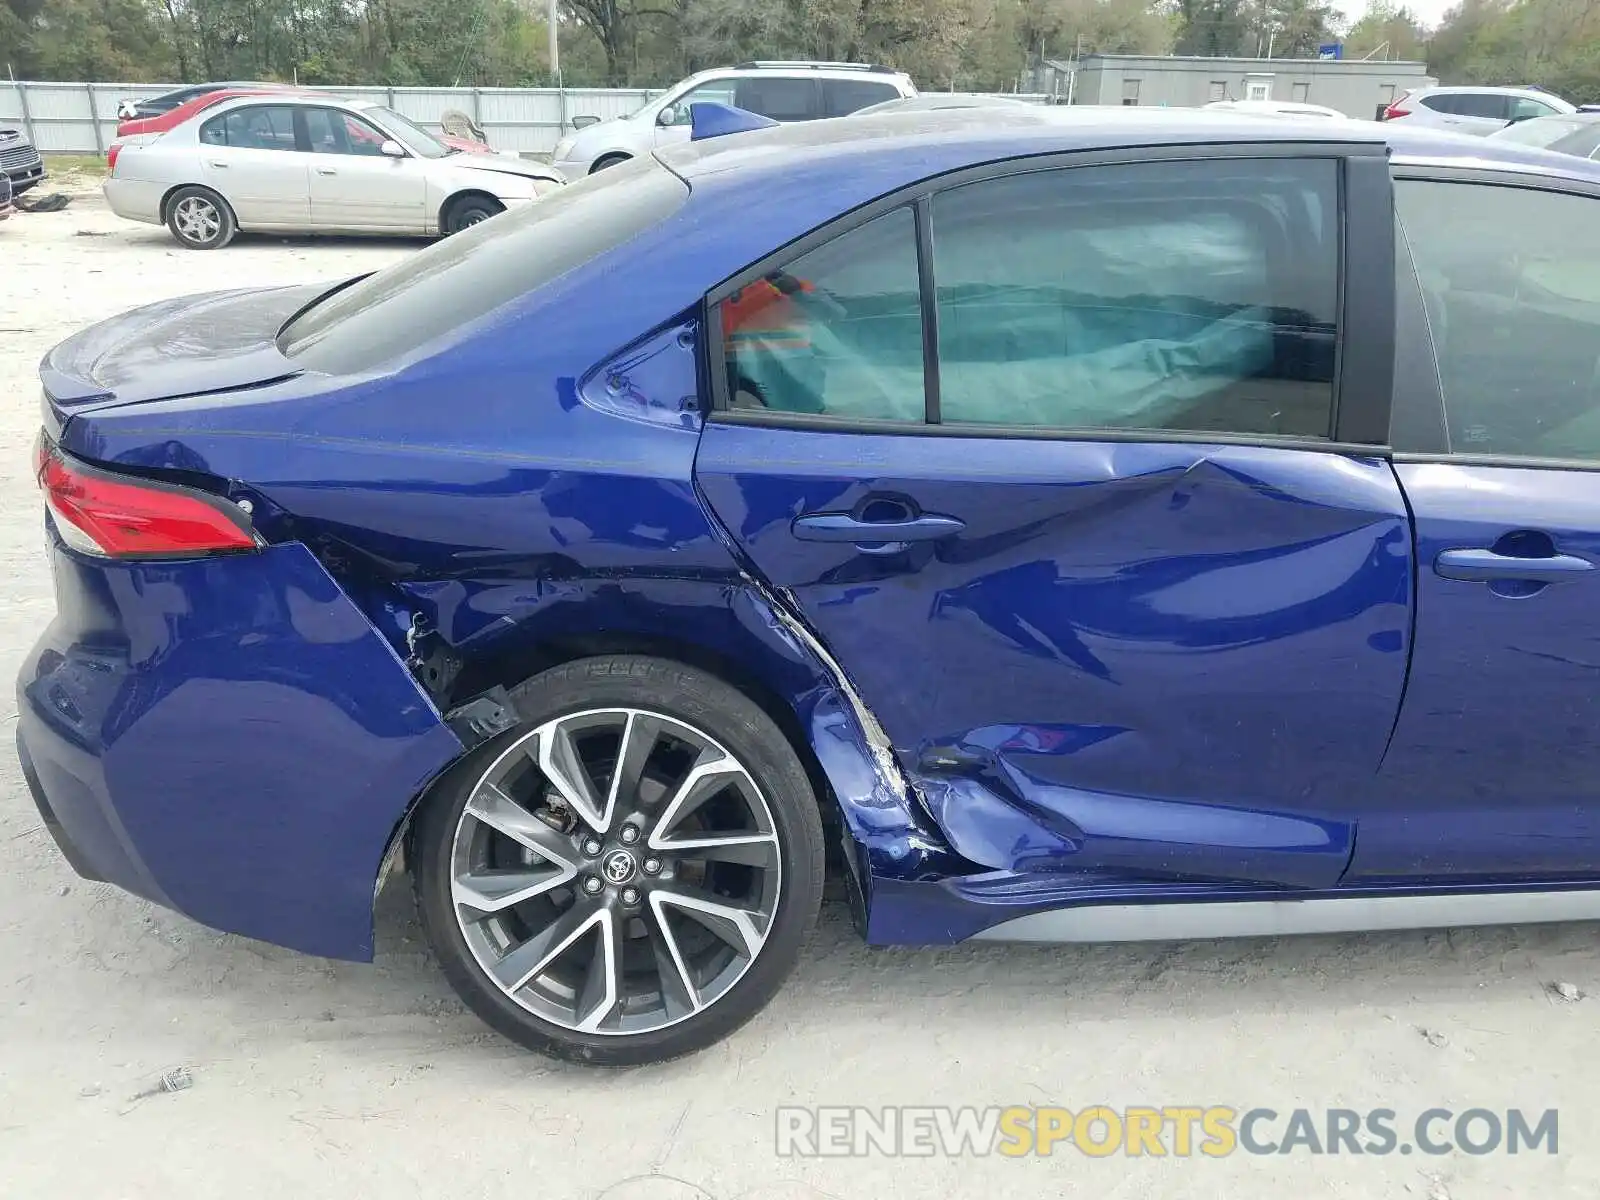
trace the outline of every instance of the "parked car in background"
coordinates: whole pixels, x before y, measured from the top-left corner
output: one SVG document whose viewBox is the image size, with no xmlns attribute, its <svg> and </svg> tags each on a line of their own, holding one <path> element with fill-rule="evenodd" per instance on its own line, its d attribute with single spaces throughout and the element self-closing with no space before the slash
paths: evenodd
<svg viewBox="0 0 1600 1200">
<path fill-rule="evenodd" d="M 24 131 L 16 128 L 0 127 L 0 174 L 6 175 L 15 195 L 21 195 L 44 179 L 46 174 L 42 159 L 38 151 Z"/>
<path fill-rule="evenodd" d="M 402 858 L 443 973 L 478 1014 L 519 1043 L 587 1064 L 640 1064 L 705 1048 L 762 1009 L 794 966 L 823 896 L 825 826 L 837 841 L 854 919 L 872 944 L 1199 938 L 1600 918 L 1600 809 L 1594 632 L 1600 597 L 1600 165 L 1407 125 L 1258 119 L 1220 111 L 983 108 L 856 121 L 844 137 L 792 126 L 709 138 L 728 112 L 700 105 L 701 141 L 638 158 L 359 280 L 167 300 L 88 328 L 47 355 L 38 469 L 58 612 L 20 669 L 16 731 L 23 774 L 50 831 L 75 867 L 222 929 L 332 957 L 371 958 L 374 895 Z"/>
<path fill-rule="evenodd" d="M 864 107 L 849 115 L 854 116 L 876 115 L 885 113 L 922 112 L 976 108 L 1002 108 L 1033 107 L 1030 102 L 1003 96 L 993 95 L 935 92 L 897 98 Z"/>
<path fill-rule="evenodd" d="M 201 112 L 226 100 L 249 96 L 270 95 L 294 95 L 310 99 L 326 99 L 328 94 L 317 92 L 291 92 L 280 86 L 265 88 L 253 85 L 241 87 L 225 87 L 201 93 L 162 113 L 120 121 L 117 129 L 116 140 L 107 150 L 108 167 L 113 169 L 123 146 L 152 141 L 191 119 Z M 477 139 L 441 134 L 432 134 L 442 143 L 454 149 L 469 153 L 494 153 L 492 148 Z"/>
<path fill-rule="evenodd" d="M 1226 100 L 1211 102 L 1203 106 L 1205 109 L 1230 111 L 1248 114 L 1276 116 L 1301 116 L 1346 119 L 1346 114 L 1329 107 L 1300 102 L 1264 100 Z"/>
<path fill-rule="evenodd" d="M 10 217 L 15 211 L 13 200 L 13 190 L 9 178 L 3 174 L 0 174 L 0 220 L 4 220 Z"/>
<path fill-rule="evenodd" d="M 452 233 L 562 187 L 563 178 L 549 167 L 510 156 L 459 153 L 390 109 L 367 102 L 287 95 L 243 97 L 222 102 L 150 142 L 122 147 L 103 186 L 107 200 L 118 216 L 150 223 L 166 223 L 179 243 L 192 249 L 214 249 L 228 244 L 239 230 L 311 233 L 381 233 L 401 235 Z"/>
<path fill-rule="evenodd" d="M 1584 158 L 1594 158 L 1600 150 L 1600 113 L 1580 112 L 1535 118 L 1508 126 L 1489 135 L 1494 141 L 1540 148 Z"/>
<path fill-rule="evenodd" d="M 141 119 L 161 115 L 202 96 L 225 90 L 257 92 L 265 90 L 296 90 L 295 85 L 260 81 L 230 81 L 188 85 L 154 97 L 140 100 L 126 99 L 119 101 L 117 112 L 119 120 Z"/>
<path fill-rule="evenodd" d="M 909 76 L 887 67 L 845 63 L 803 62 L 748 62 L 735 67 L 709 70 L 685 79 L 626 117 L 590 124 L 561 139 L 552 155 L 553 164 L 570 180 L 689 139 L 692 105 L 703 101 L 727 105 L 785 123 L 848 115 L 870 105 L 918 94 Z"/>
<path fill-rule="evenodd" d="M 1403 94 L 1384 110 L 1381 120 L 1430 126 L 1483 137 L 1514 122 L 1576 111 L 1575 106 L 1550 92 L 1528 88 L 1455 86 L 1439 86 L 1412 90 Z"/>
</svg>

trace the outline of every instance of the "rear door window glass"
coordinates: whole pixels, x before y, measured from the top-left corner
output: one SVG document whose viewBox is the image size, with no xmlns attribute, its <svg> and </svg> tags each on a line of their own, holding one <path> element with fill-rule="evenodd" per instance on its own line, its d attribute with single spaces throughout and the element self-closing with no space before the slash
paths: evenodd
<svg viewBox="0 0 1600 1200">
<path fill-rule="evenodd" d="M 932 218 L 943 422 L 1067 429 L 1155 429 L 1323 437 L 1331 432 L 1339 261 L 1337 165 L 1331 160 L 1214 160 L 1039 171 L 978 182 L 934 196 Z"/>
<path fill-rule="evenodd" d="M 235 110 L 206 122 L 201 131 L 201 141 L 205 144 L 247 149 L 292 151 L 296 149 L 293 108 L 278 106 L 253 106 Z"/>
<path fill-rule="evenodd" d="M 1483 92 L 1461 93 L 1457 97 L 1458 107 L 1455 111 L 1463 115 L 1487 119 L 1508 120 L 1510 116 L 1510 101 L 1508 97 L 1499 94 Z"/>
<path fill-rule="evenodd" d="M 763 75 L 739 79 L 734 102 L 737 107 L 782 122 L 811 120 L 819 116 L 816 79 Z"/>
</svg>

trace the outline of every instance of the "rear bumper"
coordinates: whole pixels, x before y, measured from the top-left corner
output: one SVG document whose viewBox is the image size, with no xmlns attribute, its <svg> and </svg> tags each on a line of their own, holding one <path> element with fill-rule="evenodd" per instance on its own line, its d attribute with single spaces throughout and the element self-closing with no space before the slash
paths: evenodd
<svg viewBox="0 0 1600 1200">
<path fill-rule="evenodd" d="M 165 185 L 139 180 L 110 177 L 104 183 L 103 192 L 109 206 L 116 215 L 122 218 L 155 224 L 162 224 L 161 200 L 167 189 Z"/>
<path fill-rule="evenodd" d="M 366 959 L 372 954 L 372 899 L 383 857 L 412 800 L 463 748 L 394 653 L 305 547 L 292 543 L 237 557 L 160 563 L 107 563 L 67 551 L 51 531 L 50 540 L 59 614 L 25 662 L 18 681 L 18 756 L 42 817 L 74 869 L 89 878 L 104 879 L 216 928 L 331 957 Z"/>
</svg>

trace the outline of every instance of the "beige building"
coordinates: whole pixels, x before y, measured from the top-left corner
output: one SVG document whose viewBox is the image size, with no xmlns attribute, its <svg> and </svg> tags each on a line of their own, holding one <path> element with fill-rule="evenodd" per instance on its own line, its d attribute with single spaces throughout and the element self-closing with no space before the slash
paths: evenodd
<svg viewBox="0 0 1600 1200">
<path fill-rule="evenodd" d="M 1349 116 L 1371 119 L 1405 90 L 1436 84 L 1423 62 L 1333 59 L 1226 58 L 1187 56 L 1133 56 L 1092 54 L 1074 62 L 1046 61 L 1034 74 L 1032 90 L 1051 94 L 1057 102 L 1078 104 L 1194 107 L 1218 100 L 1270 100 L 1302 102 L 1331 107 Z"/>
</svg>

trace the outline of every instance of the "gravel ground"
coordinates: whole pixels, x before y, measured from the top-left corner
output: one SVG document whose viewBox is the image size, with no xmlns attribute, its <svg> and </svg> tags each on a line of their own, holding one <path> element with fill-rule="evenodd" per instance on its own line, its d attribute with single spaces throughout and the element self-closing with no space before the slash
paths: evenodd
<svg viewBox="0 0 1600 1200">
<path fill-rule="evenodd" d="M 1324 1198 L 1592 1197 L 1600 1193 L 1596 1106 L 1600 973 L 1593 925 L 1121 947 L 868 951 L 853 938 L 841 906 L 831 904 L 790 986 L 751 1027 L 700 1057 L 663 1068 L 605 1074 L 553 1065 L 507 1046 L 461 1009 L 424 951 L 405 887 L 391 887 L 380 902 L 378 962 L 372 967 L 311 959 L 212 931 L 72 874 L 43 831 L 9 752 L 0 755 L 0 1197 L 87 1200 L 374 1195 L 567 1200 L 894 1200 L 912 1197 Z M 1559 1154 L 1087 1158 L 1065 1146 L 1051 1158 L 777 1158 L 773 1148 L 776 1105 L 1106 1104 L 1398 1109 L 1401 1127 L 1427 1107 L 1560 1110 Z M 182 252 L 162 230 L 119 223 L 90 193 L 61 215 L 22 215 L 0 226 L 0 568 L 5 584 L 0 670 L 8 680 L 52 604 L 28 459 L 38 420 L 37 358 L 73 329 L 139 302 L 210 288 L 328 278 L 378 267 L 411 252 L 405 244 L 247 239 L 219 253 Z M 187 1067 L 192 1088 L 142 1096 L 168 1069 Z M 1556 981 L 1576 987 L 1579 999 L 1552 993 Z"/>
</svg>

